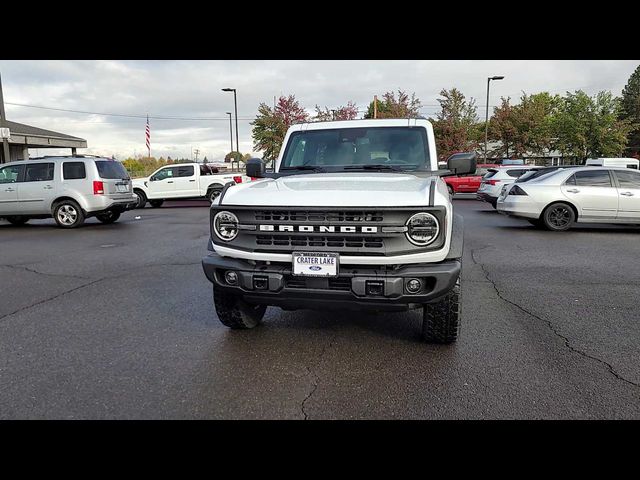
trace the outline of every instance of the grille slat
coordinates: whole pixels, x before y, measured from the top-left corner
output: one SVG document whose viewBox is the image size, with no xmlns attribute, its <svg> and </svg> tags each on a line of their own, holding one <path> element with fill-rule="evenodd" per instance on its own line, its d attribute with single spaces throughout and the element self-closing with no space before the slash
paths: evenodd
<svg viewBox="0 0 640 480">
<path fill-rule="evenodd" d="M 303 222 L 325 222 L 346 223 L 377 222 L 383 222 L 384 218 L 383 213 L 379 211 L 351 211 L 347 212 L 341 211 L 267 211 L 255 211 L 255 221 L 280 221 Z"/>
<path fill-rule="evenodd" d="M 314 236 L 294 236 L 272 235 L 256 235 L 256 243 L 259 245 L 270 246 L 268 245 L 281 246 L 312 247 L 362 248 L 384 248 L 384 242 L 382 238 L 374 237 L 336 237 Z"/>
<path fill-rule="evenodd" d="M 336 291 L 351 291 L 351 278 L 347 277 L 332 277 L 327 279 L 328 280 L 326 289 Z M 298 277 L 291 275 L 285 275 L 285 286 L 288 288 L 298 289 L 309 288 L 314 288 L 309 286 L 305 277 Z"/>
</svg>

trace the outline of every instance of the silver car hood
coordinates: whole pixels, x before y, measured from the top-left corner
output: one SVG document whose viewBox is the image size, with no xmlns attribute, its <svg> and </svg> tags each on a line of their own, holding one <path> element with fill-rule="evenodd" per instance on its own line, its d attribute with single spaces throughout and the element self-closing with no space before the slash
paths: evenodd
<svg viewBox="0 0 640 480">
<path fill-rule="evenodd" d="M 292 207 L 300 206 L 307 207 L 337 207 L 341 206 L 366 207 L 421 206 L 428 205 L 432 180 L 437 177 L 419 177 L 410 174 L 357 172 L 359 173 L 332 173 L 306 174 L 287 176 L 276 179 L 262 179 L 234 186 L 228 189 L 222 201 L 222 205 L 265 206 Z"/>
</svg>

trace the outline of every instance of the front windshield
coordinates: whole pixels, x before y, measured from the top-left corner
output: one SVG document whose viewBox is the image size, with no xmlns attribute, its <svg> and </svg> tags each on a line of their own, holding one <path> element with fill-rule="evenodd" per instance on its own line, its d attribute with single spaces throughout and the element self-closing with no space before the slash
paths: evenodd
<svg viewBox="0 0 640 480">
<path fill-rule="evenodd" d="M 327 171 L 343 171 L 365 169 L 418 170 L 429 170 L 430 165 L 425 128 L 405 127 L 370 127 L 366 128 L 353 128 L 318 130 L 293 132 L 290 138 L 280 167 L 283 170 L 316 168 Z"/>
</svg>

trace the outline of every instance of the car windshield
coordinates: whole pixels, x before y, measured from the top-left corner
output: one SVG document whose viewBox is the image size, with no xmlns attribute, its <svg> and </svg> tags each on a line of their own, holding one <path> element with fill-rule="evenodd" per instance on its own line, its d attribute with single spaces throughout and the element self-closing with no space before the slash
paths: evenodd
<svg viewBox="0 0 640 480">
<path fill-rule="evenodd" d="M 99 176 L 104 179 L 128 179 L 130 178 L 128 173 L 124 167 L 119 161 L 113 160 L 107 160 L 103 161 L 95 161 L 99 174 Z"/>
<path fill-rule="evenodd" d="M 368 128 L 351 128 L 302 131 L 292 133 L 286 148 L 281 165 L 281 170 L 340 171 L 365 170 L 429 170 L 430 162 L 427 143 L 426 132 L 423 128 L 397 127 L 370 127 Z"/>
</svg>

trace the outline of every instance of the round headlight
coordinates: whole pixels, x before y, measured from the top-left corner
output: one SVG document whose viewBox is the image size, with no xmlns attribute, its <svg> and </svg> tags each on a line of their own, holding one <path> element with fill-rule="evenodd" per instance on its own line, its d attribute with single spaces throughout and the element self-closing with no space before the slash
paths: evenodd
<svg viewBox="0 0 640 480">
<path fill-rule="evenodd" d="M 409 218 L 406 224 L 408 228 L 406 235 L 410 242 L 418 246 L 426 246 L 432 243 L 437 238 L 439 231 L 439 223 L 435 216 L 429 213 L 423 213 L 418 213 Z"/>
<path fill-rule="evenodd" d="M 217 237 L 224 241 L 231 241 L 238 235 L 238 226 L 239 222 L 237 217 L 233 213 L 226 211 L 221 211 L 215 215 L 213 229 Z"/>
</svg>

